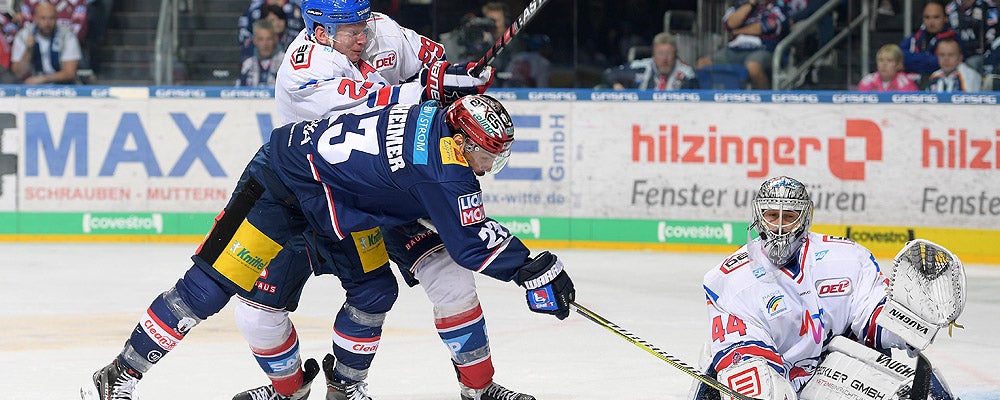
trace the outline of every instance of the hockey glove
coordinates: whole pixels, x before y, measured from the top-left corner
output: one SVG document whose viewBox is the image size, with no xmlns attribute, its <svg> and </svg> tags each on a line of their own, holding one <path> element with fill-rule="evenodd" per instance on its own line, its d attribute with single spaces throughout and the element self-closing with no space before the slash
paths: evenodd
<svg viewBox="0 0 1000 400">
<path fill-rule="evenodd" d="M 570 313 L 569 304 L 575 300 L 575 289 L 572 281 L 563 269 L 563 264 L 554 255 L 546 251 L 541 253 L 518 271 L 517 280 L 526 290 L 527 305 L 531 311 L 555 315 L 560 320 L 565 319 Z"/>
<path fill-rule="evenodd" d="M 423 69 L 420 74 L 420 83 L 424 86 L 423 101 L 432 100 L 439 101 L 446 105 L 451 103 L 466 95 L 483 94 L 492 83 L 494 76 L 494 69 L 490 67 L 485 67 L 478 77 L 471 76 L 470 72 L 476 64 L 471 62 L 467 64 L 451 64 L 446 61 L 436 61 Z"/>
</svg>

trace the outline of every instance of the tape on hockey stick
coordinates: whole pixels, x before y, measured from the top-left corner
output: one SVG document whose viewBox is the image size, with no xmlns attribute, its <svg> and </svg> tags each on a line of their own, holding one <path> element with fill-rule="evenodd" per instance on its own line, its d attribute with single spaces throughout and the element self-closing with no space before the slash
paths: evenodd
<svg viewBox="0 0 1000 400">
<path fill-rule="evenodd" d="M 509 43 L 549 0 L 532 0 L 525 8 L 519 17 L 513 21 L 509 27 L 505 30 L 501 36 L 495 43 L 476 64 L 470 72 L 470 76 L 479 76 L 485 67 L 492 63 L 495 58 L 499 54 L 506 48 Z"/>
<path fill-rule="evenodd" d="M 696 371 L 696 370 L 677 358 L 661 350 L 616 324 L 602 317 L 596 313 L 574 302 L 570 302 L 570 307 L 579 314 L 603 327 L 636 346 L 655 356 L 710 387 L 719 391 L 721 395 L 730 396 L 739 400 L 758 400 L 735 391 L 712 377 Z"/>
</svg>

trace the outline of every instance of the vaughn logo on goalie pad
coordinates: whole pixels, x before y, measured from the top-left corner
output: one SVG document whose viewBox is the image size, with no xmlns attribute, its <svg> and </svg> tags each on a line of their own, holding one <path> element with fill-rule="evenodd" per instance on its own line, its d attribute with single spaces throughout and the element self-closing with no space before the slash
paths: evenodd
<svg viewBox="0 0 1000 400">
<path fill-rule="evenodd" d="M 903 324 L 918 332 L 925 334 L 929 333 L 929 328 L 918 321 L 903 313 L 899 310 L 895 308 L 889 308 L 889 315 L 901 322 Z"/>
</svg>

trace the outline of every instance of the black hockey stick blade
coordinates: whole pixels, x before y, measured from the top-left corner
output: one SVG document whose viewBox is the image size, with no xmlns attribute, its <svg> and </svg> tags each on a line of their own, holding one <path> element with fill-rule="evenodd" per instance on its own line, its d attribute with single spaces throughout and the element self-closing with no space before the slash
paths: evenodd
<svg viewBox="0 0 1000 400">
<path fill-rule="evenodd" d="M 700 373 L 677 358 L 661 350 L 623 328 L 604 318 L 592 311 L 580 305 L 575 302 L 571 302 L 570 305 L 572 309 L 586 318 L 594 322 L 636 346 L 642 349 L 717 391 L 722 395 L 730 396 L 738 400 L 757 400 L 757 399 L 744 395 L 732 389 L 710 376 Z"/>
<path fill-rule="evenodd" d="M 915 369 L 914 380 L 910 393 L 909 400 L 927 400 L 929 393 L 933 369 L 925 355 L 921 353 L 918 356 Z"/>
<path fill-rule="evenodd" d="M 519 17 L 511 23 L 501 36 L 495 43 L 476 64 L 470 72 L 470 76 L 479 76 L 485 67 L 492 63 L 496 56 L 502 52 L 509 43 L 549 0 L 532 0 L 525 8 Z"/>
</svg>

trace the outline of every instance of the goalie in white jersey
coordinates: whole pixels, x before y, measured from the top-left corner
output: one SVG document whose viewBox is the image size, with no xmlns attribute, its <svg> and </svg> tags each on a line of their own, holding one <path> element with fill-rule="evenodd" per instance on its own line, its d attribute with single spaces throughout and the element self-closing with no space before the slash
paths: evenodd
<svg viewBox="0 0 1000 400">
<path fill-rule="evenodd" d="M 703 282 L 712 331 L 705 372 L 742 394 L 763 399 L 830 399 L 873 398 L 893 399 L 907 392 L 913 383 L 914 370 L 891 358 L 889 348 L 921 350 L 926 344 L 915 349 L 902 338 L 875 321 L 887 306 L 889 281 L 869 250 L 848 239 L 810 232 L 814 207 L 804 185 L 793 178 L 779 176 L 763 182 L 753 203 L 753 220 L 749 230 L 748 243 L 706 274 Z M 950 400 L 953 396 L 935 371 L 928 388 L 933 399 Z M 692 392 L 695 399 L 719 399 L 719 393 L 698 383 Z"/>
</svg>

